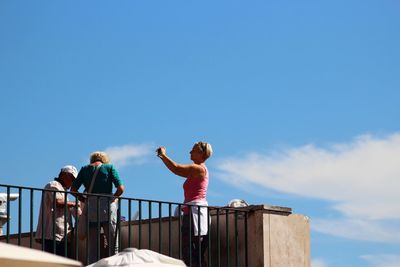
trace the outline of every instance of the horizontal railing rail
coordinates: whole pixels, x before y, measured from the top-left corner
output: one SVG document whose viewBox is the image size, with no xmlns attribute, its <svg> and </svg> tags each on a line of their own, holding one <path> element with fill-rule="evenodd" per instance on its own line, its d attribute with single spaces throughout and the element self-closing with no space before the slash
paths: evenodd
<svg viewBox="0 0 400 267">
<path fill-rule="evenodd" d="M 116 203 L 112 204 L 115 199 L 112 195 L 81 193 L 43 189 L 31 187 L 0 184 L 0 193 L 4 193 L 0 203 L 2 209 L 0 213 L 5 220 L 6 228 L 5 234 L 0 237 L 0 241 L 43 250 L 82 261 L 87 264 L 116 253 L 127 247 L 135 247 L 139 249 L 149 249 L 175 258 L 184 259 L 188 266 L 248 266 L 248 209 L 198 205 L 156 200 L 123 197 L 119 197 Z M 79 206 L 84 198 L 86 206 L 83 210 L 83 218 Z M 41 235 L 36 237 L 36 229 L 40 230 Z M 10 199 L 18 194 L 16 201 Z M 65 204 L 59 205 L 61 198 Z M 10 220 L 18 222 L 11 224 Z M 38 228 L 38 221 L 42 222 Z M 74 206 L 78 208 L 72 208 L 68 206 Z M 43 210 L 46 205 L 47 211 Z M 39 207 L 43 208 L 41 213 Z"/>
</svg>

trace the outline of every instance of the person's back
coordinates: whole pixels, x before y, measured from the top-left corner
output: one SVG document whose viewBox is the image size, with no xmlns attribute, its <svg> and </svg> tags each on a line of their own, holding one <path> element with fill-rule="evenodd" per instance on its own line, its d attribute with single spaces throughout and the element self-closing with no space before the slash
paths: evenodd
<svg viewBox="0 0 400 267">
<path fill-rule="evenodd" d="M 90 196 L 85 202 L 86 207 L 81 211 L 89 217 L 89 231 L 87 234 L 90 249 L 89 254 L 89 264 L 101 258 L 108 256 L 108 248 L 105 253 L 103 249 L 98 256 L 98 245 L 102 247 L 108 247 L 112 255 L 115 253 L 117 243 L 116 225 L 117 221 L 118 197 L 124 192 L 124 186 L 114 165 L 110 163 L 108 156 L 105 152 L 97 151 L 90 154 L 90 164 L 83 166 L 79 172 L 77 179 L 73 183 L 71 191 L 77 192 L 83 183 L 86 193 L 95 194 L 109 195 L 104 197 Z M 98 223 L 105 234 L 105 239 L 102 244 L 97 243 L 98 231 Z M 116 191 L 112 194 L 114 184 Z M 84 228 L 80 230 L 85 232 L 85 228 Z"/>
<path fill-rule="evenodd" d="M 112 194 L 113 185 L 116 187 L 120 186 L 122 183 L 118 173 L 115 168 L 113 164 L 107 163 L 100 165 L 91 193 L 102 194 Z M 79 188 L 83 184 L 87 190 L 89 188 L 92 178 L 97 166 L 90 164 L 82 167 L 80 171 L 76 180 L 73 185 L 75 188 Z"/>
</svg>

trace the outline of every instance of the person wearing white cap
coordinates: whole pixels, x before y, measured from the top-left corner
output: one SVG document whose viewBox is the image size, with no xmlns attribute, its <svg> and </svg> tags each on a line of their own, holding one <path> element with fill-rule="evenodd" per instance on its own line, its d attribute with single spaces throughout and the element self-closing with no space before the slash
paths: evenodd
<svg viewBox="0 0 400 267">
<path fill-rule="evenodd" d="M 72 230 L 72 223 L 71 214 L 76 214 L 73 209 L 76 205 L 76 202 L 67 200 L 65 203 L 65 194 L 60 191 L 66 191 L 70 188 L 78 173 L 76 168 L 71 165 L 67 165 L 62 167 L 58 176 L 54 180 L 47 183 L 42 192 L 42 196 L 36 234 L 35 238 L 37 242 L 42 243 L 42 250 L 59 255 L 64 256 L 65 250 L 65 233 L 69 234 Z M 56 207 L 55 214 L 53 214 L 54 201 Z M 67 218 L 63 215 L 65 214 L 64 210 L 66 210 Z M 67 227 L 65 232 L 65 225 L 68 226 Z"/>
</svg>

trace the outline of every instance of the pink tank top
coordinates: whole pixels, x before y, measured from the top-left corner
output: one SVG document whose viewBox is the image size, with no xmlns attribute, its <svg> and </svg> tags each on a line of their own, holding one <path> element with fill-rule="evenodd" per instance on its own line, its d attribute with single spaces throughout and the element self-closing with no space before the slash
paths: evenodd
<svg viewBox="0 0 400 267">
<path fill-rule="evenodd" d="M 197 178 L 189 177 L 188 177 L 183 185 L 184 193 L 184 198 L 185 196 L 184 203 L 185 203 L 196 200 L 206 200 L 206 197 L 209 179 L 208 170 L 206 166 L 204 166 L 205 171 L 205 175 L 203 178 L 195 177 Z"/>
</svg>

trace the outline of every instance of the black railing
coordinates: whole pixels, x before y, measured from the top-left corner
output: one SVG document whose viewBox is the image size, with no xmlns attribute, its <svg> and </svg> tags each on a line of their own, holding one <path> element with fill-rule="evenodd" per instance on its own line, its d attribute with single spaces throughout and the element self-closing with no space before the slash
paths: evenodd
<svg viewBox="0 0 400 267">
<path fill-rule="evenodd" d="M 248 232 L 247 227 L 248 210 L 240 208 L 217 207 L 193 205 L 164 201 L 119 197 L 116 221 L 109 217 L 115 210 L 110 210 L 110 203 L 115 199 L 111 196 L 107 195 L 65 192 L 35 188 L 0 184 L 0 192 L 6 192 L 5 202 L 7 206 L 5 211 L 8 219 L 7 225 L 5 234 L 0 237 L 0 241 L 48 251 L 79 260 L 86 264 L 93 262 L 122 250 L 127 247 L 135 247 L 141 249 L 149 249 L 175 258 L 186 259 L 188 266 L 248 266 Z M 67 206 L 68 201 L 78 207 L 81 197 L 94 199 L 96 201 L 85 201 L 87 216 L 83 224 L 79 223 L 80 218 L 78 208 L 72 211 Z M 192 212 L 199 214 L 206 209 L 206 226 L 208 230 L 206 236 L 200 236 L 202 224 L 200 216 L 196 216 L 198 221 L 193 220 Z M 107 199 L 106 221 L 102 220 L 101 206 Z M 52 211 L 48 214 L 39 211 L 39 206 L 50 205 Z M 35 236 L 39 217 L 41 217 L 41 236 Z M 60 206 L 56 200 L 62 192 L 65 205 Z M 81 230 L 86 234 L 86 238 L 81 241 L 78 237 Z M 18 201 L 11 201 L 10 195 L 18 193 Z M 188 207 L 189 214 L 183 215 L 181 211 L 184 206 Z M 51 203 L 46 203 L 46 196 L 50 198 Z M 53 226 L 61 223 L 63 227 L 58 228 Z M 194 224 L 198 224 L 198 232 L 194 228 Z M 51 214 L 50 221 L 45 217 Z M 188 233 L 181 231 L 188 228 Z M 60 217 L 66 218 L 60 221 Z M 198 248 L 194 252 L 193 247 Z"/>
</svg>

